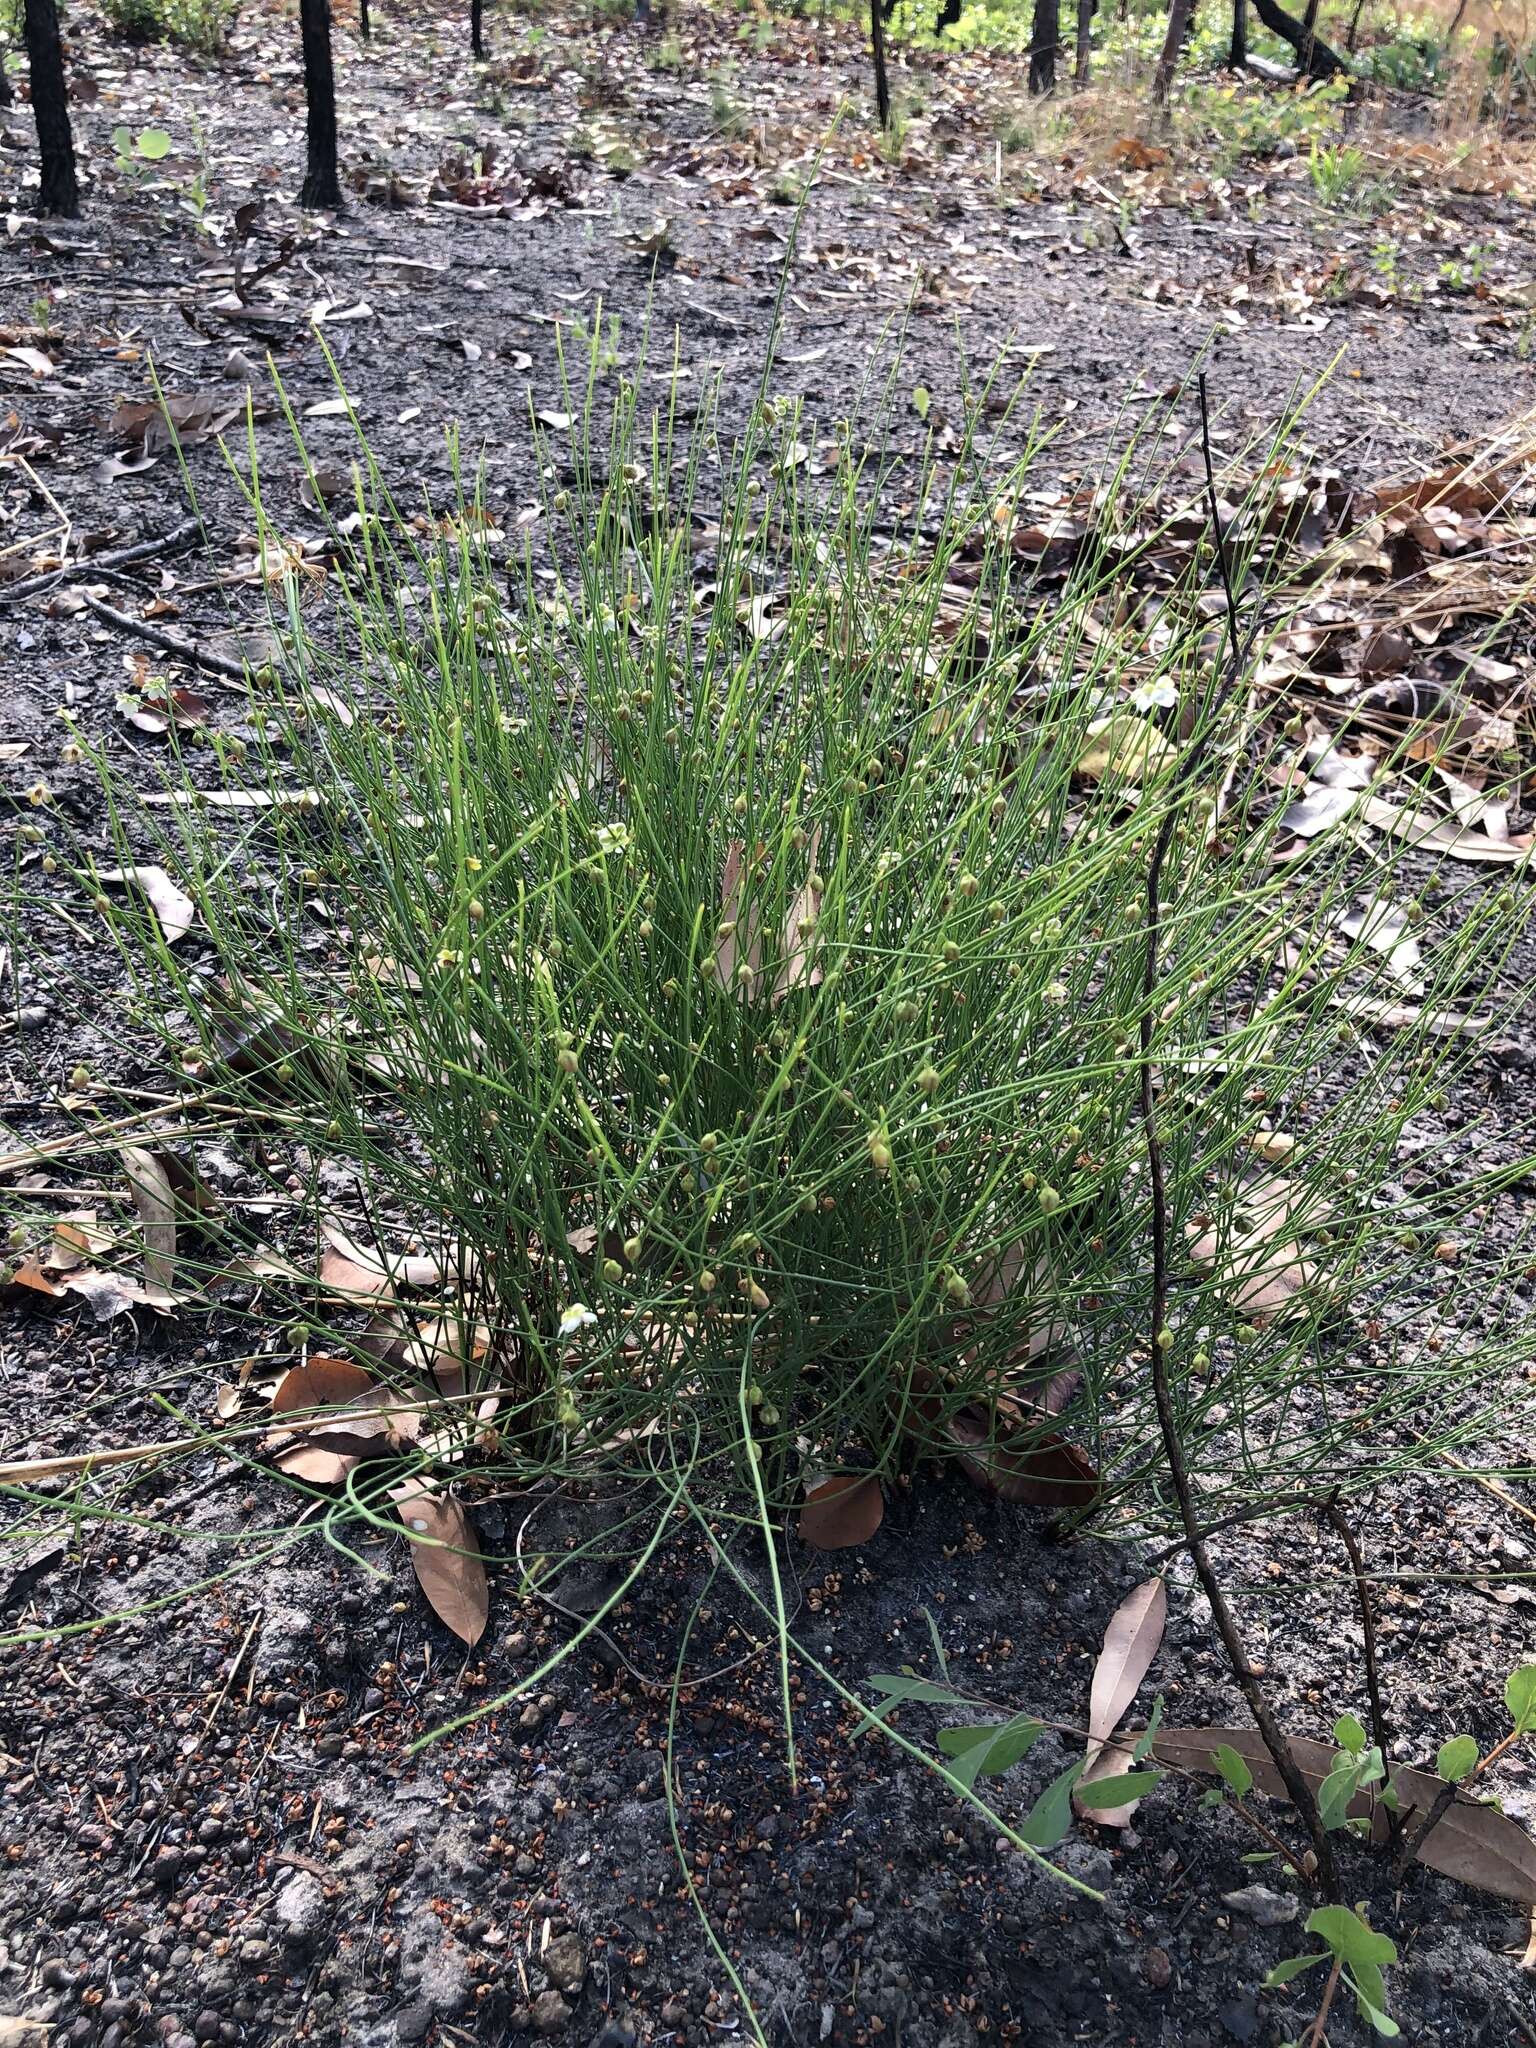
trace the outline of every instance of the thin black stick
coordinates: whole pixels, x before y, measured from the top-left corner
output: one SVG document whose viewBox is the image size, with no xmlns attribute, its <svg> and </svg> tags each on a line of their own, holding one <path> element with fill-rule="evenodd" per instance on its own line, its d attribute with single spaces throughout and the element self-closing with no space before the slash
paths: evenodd
<svg viewBox="0 0 1536 2048">
<path fill-rule="evenodd" d="M 248 682 L 248 671 L 244 664 L 200 647 L 181 636 L 108 605 L 84 589 L 79 593 L 88 609 L 106 622 L 142 639 L 210 673 L 241 683 Z"/>
<path fill-rule="evenodd" d="M 1373 1739 L 1385 1762 L 1389 1754 L 1389 1731 L 1380 1690 L 1376 1632 L 1369 1584 L 1361 1551 L 1354 1533 L 1339 1507 L 1336 1494 L 1320 1504 L 1320 1511 L 1345 1546 L 1354 1580 L 1362 1623 L 1366 1680 L 1370 1703 Z"/>
<path fill-rule="evenodd" d="M 191 515 L 162 536 L 90 557 L 0 588 L 0 602 L 14 602 L 50 590 L 71 575 L 92 575 L 144 562 L 171 552 L 187 544 L 199 532 L 199 520 Z"/>
<path fill-rule="evenodd" d="M 1152 1266 L 1151 1375 L 1158 1422 L 1189 1553 L 1235 1677 L 1288 1794 L 1311 1836 L 1319 1881 L 1328 1897 L 1337 1896 L 1338 1883 L 1332 1851 L 1315 1799 L 1271 1713 L 1203 1539 L 1171 1391 L 1166 1352 L 1170 1287 L 1170 1216 L 1153 1081 L 1153 1041 L 1159 971 L 1162 872 L 1187 790 L 1192 786 L 1219 730 L 1219 713 L 1240 676 L 1251 641 L 1240 638 L 1238 606 L 1229 565 L 1212 463 L 1206 377 L 1198 379 L 1203 454 L 1211 523 L 1227 608 L 1228 664 L 1213 682 L 1199 728 L 1171 778 L 1148 869 L 1146 892 L 1146 947 L 1139 1028 L 1140 1105 L 1151 1192 Z"/>
</svg>

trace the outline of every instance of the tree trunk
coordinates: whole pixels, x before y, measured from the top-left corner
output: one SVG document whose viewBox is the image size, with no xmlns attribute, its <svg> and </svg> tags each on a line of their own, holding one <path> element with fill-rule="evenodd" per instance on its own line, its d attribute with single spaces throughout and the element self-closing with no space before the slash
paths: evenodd
<svg viewBox="0 0 1536 2048">
<path fill-rule="evenodd" d="M 1232 30 L 1229 57 L 1229 69 L 1243 70 L 1247 63 L 1247 29 L 1246 0 L 1233 0 Z"/>
<path fill-rule="evenodd" d="M 885 23 L 880 0 L 871 0 L 871 28 L 878 117 L 883 129 L 889 129 L 891 109 L 889 86 L 886 62 Z"/>
<path fill-rule="evenodd" d="M 39 145 L 41 173 L 40 211 L 72 218 L 79 215 L 79 195 L 56 0 L 25 0 L 24 32 L 29 64 L 31 98 Z"/>
<path fill-rule="evenodd" d="M 298 198 L 301 206 L 313 209 L 340 209 L 342 202 L 337 166 L 337 124 L 329 0 L 300 0 L 301 35 L 307 102 L 307 172 Z"/>
<path fill-rule="evenodd" d="M 483 33 L 483 0 L 471 0 L 471 41 L 473 57 L 479 61 L 485 61 L 486 55 Z"/>
<path fill-rule="evenodd" d="M 1183 47 L 1191 16 L 1193 0 L 1171 0 L 1165 42 L 1154 74 L 1153 89 L 1154 101 L 1159 105 L 1167 105 L 1172 82 Z"/>
<path fill-rule="evenodd" d="M 1346 50 L 1352 58 L 1356 53 L 1361 22 L 1366 0 L 1356 0 L 1346 39 Z M 1456 13 L 1446 32 L 1447 49 L 1452 45 L 1466 5 L 1466 0 L 1459 0 Z"/>
<path fill-rule="evenodd" d="M 1054 90 L 1057 48 L 1059 40 L 1059 0 L 1034 0 L 1033 24 L 1029 66 L 1029 90 L 1032 95 L 1048 94 Z"/>
<path fill-rule="evenodd" d="M 359 0 L 359 24 L 361 38 L 365 43 L 371 41 L 371 21 L 369 0 Z"/>
<path fill-rule="evenodd" d="M 1345 62 L 1313 29 L 1310 35 L 1305 25 L 1283 9 L 1276 0 L 1253 0 L 1254 9 L 1263 26 L 1289 44 L 1295 52 L 1304 74 L 1315 80 L 1325 79 L 1349 68 Z M 1303 62 L 1303 53 L 1310 39 L 1310 53 Z"/>
<path fill-rule="evenodd" d="M 1077 0 L 1075 69 L 1074 74 L 1075 82 L 1081 86 L 1088 82 L 1091 62 L 1092 18 L 1095 11 L 1096 0 Z"/>
<path fill-rule="evenodd" d="M 941 34 L 946 28 L 957 25 L 960 20 L 963 9 L 963 0 L 942 0 L 935 22 L 935 34 Z"/>
<path fill-rule="evenodd" d="M 4 47 L 0 45 L 0 107 L 10 107 L 13 103 L 13 93 L 6 64 Z"/>
</svg>

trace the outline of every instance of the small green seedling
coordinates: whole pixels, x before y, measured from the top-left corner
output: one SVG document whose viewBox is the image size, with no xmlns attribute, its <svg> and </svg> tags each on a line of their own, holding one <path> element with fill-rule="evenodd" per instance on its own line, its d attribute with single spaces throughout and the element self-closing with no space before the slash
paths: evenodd
<svg viewBox="0 0 1536 2048">
<path fill-rule="evenodd" d="M 1029 1847 L 1045 1852 L 1061 1843 L 1073 1825 L 1073 1802 L 1086 1811 L 1109 1811 L 1140 1799 L 1164 1774 L 1156 1769 L 1134 1770 L 1116 1777 L 1080 1784 L 1087 1759 L 1077 1758 L 1050 1781 L 1012 1832 Z M 1024 1758 L 1044 1732 L 1045 1724 L 1024 1713 L 1006 1720 L 941 1727 L 935 1739 L 945 1761 L 934 1763 L 937 1774 L 963 1792 L 972 1793 L 978 1777 L 1003 1774 Z M 872 1675 L 867 1683 L 885 1697 L 868 1714 L 860 1729 L 883 1722 L 897 1707 L 912 1702 L 964 1707 L 972 1704 L 952 1687 L 906 1673 Z M 1131 1761 L 1138 1764 L 1149 1753 L 1162 1717 L 1159 1698 L 1148 1726 L 1136 1740 Z"/>
<path fill-rule="evenodd" d="M 1370 1744 L 1365 1729 L 1355 1716 L 1346 1713 L 1335 1722 L 1334 1737 L 1339 1746 L 1318 1793 L 1319 1812 L 1325 1829 L 1369 1834 L 1371 1824 L 1368 1817 L 1351 1817 L 1349 1810 L 1358 1794 L 1374 1790 L 1378 1801 L 1389 1811 L 1397 1811 L 1397 1796 L 1386 1780 L 1386 1762 L 1379 1747 Z"/>
<path fill-rule="evenodd" d="M 1371 1928 L 1360 1910 L 1341 1906 L 1325 1906 L 1314 1911 L 1306 1921 L 1306 1931 L 1324 1941 L 1323 1949 L 1281 1962 L 1264 1980 L 1264 1989 L 1276 1989 L 1318 1965 L 1331 1964 L 1318 2016 L 1307 2032 L 1307 2039 L 1321 2041 L 1338 1984 L 1343 1981 L 1353 1993 L 1360 2018 L 1383 2037 L 1396 2037 L 1401 2030 L 1387 2013 L 1382 1968 L 1398 1961 L 1395 1944 Z"/>
<path fill-rule="evenodd" d="M 117 171 L 139 184 L 154 176 L 156 169 L 171 153 L 173 139 L 166 130 L 148 127 L 136 135 L 126 125 L 113 129 L 112 135 Z"/>
</svg>

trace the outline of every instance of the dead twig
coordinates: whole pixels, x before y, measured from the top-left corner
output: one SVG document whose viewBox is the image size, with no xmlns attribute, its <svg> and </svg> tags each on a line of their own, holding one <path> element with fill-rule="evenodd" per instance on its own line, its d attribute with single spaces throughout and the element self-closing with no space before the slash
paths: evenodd
<svg viewBox="0 0 1536 2048">
<path fill-rule="evenodd" d="M 1333 1851 L 1311 1791 L 1270 1711 L 1201 1533 L 1194 1493 L 1185 1459 L 1169 1376 L 1170 1214 L 1154 1087 L 1154 1046 L 1162 921 L 1162 873 L 1186 792 L 1192 788 L 1217 733 L 1219 713 L 1240 676 L 1258 628 L 1242 638 L 1212 465 L 1206 377 L 1198 379 L 1202 443 L 1211 526 L 1227 608 L 1228 661 L 1215 676 L 1192 742 L 1172 774 L 1146 875 L 1146 940 L 1139 1033 L 1140 1110 L 1150 1180 L 1152 1255 L 1151 1376 L 1159 1428 L 1189 1553 L 1235 1677 L 1288 1794 L 1312 1839 L 1319 1881 L 1330 1899 L 1338 1894 Z"/>
<path fill-rule="evenodd" d="M 247 681 L 247 670 L 244 664 L 200 647 L 180 635 L 168 631 L 150 622 L 120 611 L 82 589 L 79 593 L 86 607 L 103 620 L 162 649 L 208 672 L 242 684 Z"/>
<path fill-rule="evenodd" d="M 196 516 L 189 516 L 163 535 L 73 563 L 0 588 L 0 601 L 14 602 L 52 590 L 67 578 L 84 573 L 95 574 L 114 571 L 163 556 L 184 546 L 199 534 L 201 523 Z"/>
</svg>

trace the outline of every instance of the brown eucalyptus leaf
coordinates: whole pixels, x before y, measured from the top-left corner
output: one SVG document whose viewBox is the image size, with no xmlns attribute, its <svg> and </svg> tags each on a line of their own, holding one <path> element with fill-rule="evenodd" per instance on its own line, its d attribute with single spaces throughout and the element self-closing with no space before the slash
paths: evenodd
<svg viewBox="0 0 1536 2048">
<path fill-rule="evenodd" d="M 722 880 L 721 924 L 732 927 L 716 948 L 717 973 L 723 986 L 746 997 L 761 969 L 761 930 L 757 906 L 745 900 L 748 869 L 743 841 L 733 838 L 728 845 Z M 750 979 L 738 978 L 739 967 L 747 968 Z"/>
<path fill-rule="evenodd" d="M 1124 1774 L 1131 1766 L 1127 1748 L 1110 1740 L 1130 1705 L 1161 1642 L 1167 1618 L 1166 1582 L 1158 1578 L 1140 1584 L 1117 1608 L 1107 1627 L 1091 1683 L 1087 1759 L 1080 1783 L 1090 1783 Z M 1127 1823 L 1139 1802 L 1133 1801 L 1119 1808 L 1097 1810 L 1093 1816 L 1099 1824 L 1119 1827 Z"/>
<path fill-rule="evenodd" d="M 814 987 L 822 981 L 822 970 L 815 957 L 818 941 L 815 925 L 821 911 L 822 891 L 812 885 L 809 876 L 816 873 L 821 829 L 817 826 L 812 831 L 807 849 L 808 878 L 791 901 L 781 937 L 781 964 L 772 999 L 776 1005 L 796 986 Z"/>
<path fill-rule="evenodd" d="M 488 1621 L 488 1582 L 475 1531 L 461 1503 L 417 1478 L 390 1489 L 392 1498 L 411 1543 L 412 1564 L 427 1600 L 443 1623 L 471 1648 L 481 1638 Z"/>
<path fill-rule="evenodd" d="M 290 1445 L 277 1453 L 274 1462 L 284 1474 L 318 1486 L 340 1485 L 361 1460 L 356 1457 L 301 1441 Z"/>
<path fill-rule="evenodd" d="M 445 1275 L 437 1260 L 423 1255 L 388 1255 L 351 1237 L 337 1222 L 329 1218 L 321 1225 L 329 1246 L 321 1261 L 321 1279 L 331 1291 L 349 1295 L 376 1296 L 392 1292 L 395 1288 L 428 1289 L 441 1285 Z"/>
<path fill-rule="evenodd" d="M 342 1405 L 376 1393 L 375 1383 L 365 1369 L 348 1360 L 327 1356 L 312 1356 L 304 1364 L 290 1368 L 279 1383 L 272 1402 L 272 1414 L 278 1415 Z"/>
<path fill-rule="evenodd" d="M 147 1148 L 125 1147 L 120 1154 L 141 1223 L 144 1244 L 146 1277 L 151 1285 L 169 1289 L 174 1282 L 177 1229 L 177 1208 L 170 1175 L 162 1156 Z"/>
<path fill-rule="evenodd" d="M 884 1511 L 883 1492 L 878 1476 L 838 1475 L 807 1486 L 798 1526 L 801 1539 L 815 1548 L 828 1551 L 854 1547 L 868 1541 L 880 1527 Z"/>
<path fill-rule="evenodd" d="M 1536 1905 L 1536 1843 L 1518 1824 L 1492 1806 L 1458 1798 L 1429 1835 L 1419 1858 L 1426 1866 L 1481 1891 L 1529 1906 Z M 1215 1773 L 1211 1752 L 1224 1744 L 1242 1756 L 1252 1772 L 1256 1788 L 1271 1798 L 1286 1799 L 1283 1780 L 1256 1729 L 1218 1726 L 1192 1729 L 1164 1729 L 1154 1740 L 1153 1755 L 1159 1762 L 1189 1770 Z M 1391 1771 L 1391 1781 L 1404 1808 L 1411 1811 L 1410 1831 L 1422 1822 L 1443 1786 L 1433 1774 L 1405 1768 Z M 1307 1783 L 1315 1792 L 1328 1773 L 1335 1751 L 1328 1744 L 1292 1737 L 1288 1749 Z M 1371 1839 L 1379 1845 L 1388 1840 L 1388 1814 L 1365 1792 L 1350 1803 L 1349 1816 L 1371 1821 Z"/>
<path fill-rule="evenodd" d="M 1099 1493 L 1099 1478 L 1085 1454 L 1069 1441 L 1051 1433 L 1017 1449 L 998 1442 L 981 1410 L 969 1405 L 947 1418 L 943 1426 L 959 1448 L 958 1462 L 964 1477 L 979 1492 L 1011 1502 L 1038 1506 L 1078 1508 L 1090 1505 Z"/>
</svg>

